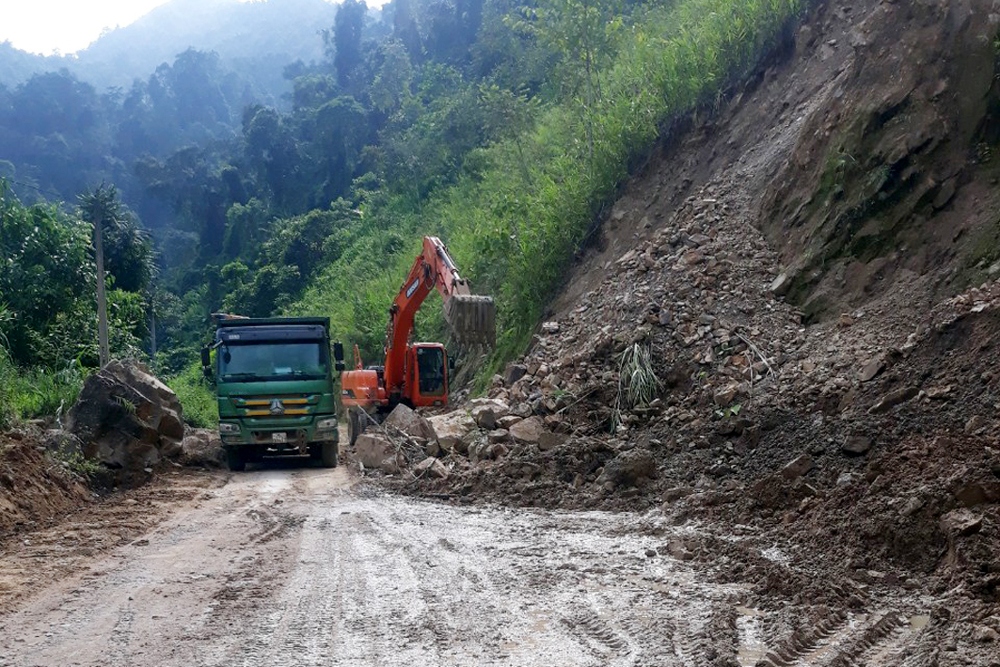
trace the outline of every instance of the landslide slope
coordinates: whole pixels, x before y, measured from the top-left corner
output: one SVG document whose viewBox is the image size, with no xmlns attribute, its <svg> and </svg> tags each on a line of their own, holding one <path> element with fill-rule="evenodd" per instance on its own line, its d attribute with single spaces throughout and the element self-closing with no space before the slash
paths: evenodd
<svg viewBox="0 0 1000 667">
<path fill-rule="evenodd" d="M 613 509 L 657 508 L 673 521 L 716 527 L 669 551 L 713 566 L 721 577 L 751 583 L 763 606 L 789 600 L 802 606 L 802 618 L 820 618 L 832 608 L 865 608 L 876 597 L 919 591 L 930 620 L 908 664 L 1000 664 L 1000 448 L 1000 376 L 994 360 L 1000 324 L 1000 289 L 990 278 L 1000 271 L 998 30 L 1000 2 L 831 0 L 816 3 L 786 48 L 715 113 L 702 113 L 666 139 L 626 189 L 575 268 L 524 359 L 495 380 L 490 394 L 563 436 L 539 445 L 514 441 L 475 463 L 453 452 L 448 478 L 407 482 L 425 492 L 532 505 Z M 631 406 L 627 390 L 644 366 L 630 363 L 632 353 L 648 354 L 654 398 Z M 795 556 L 796 566 L 769 554 L 777 545 Z"/>
</svg>

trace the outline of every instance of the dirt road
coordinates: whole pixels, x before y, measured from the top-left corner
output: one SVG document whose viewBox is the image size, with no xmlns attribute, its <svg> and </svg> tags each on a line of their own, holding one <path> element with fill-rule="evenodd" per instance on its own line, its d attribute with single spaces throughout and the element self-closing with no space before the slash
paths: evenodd
<svg viewBox="0 0 1000 667">
<path fill-rule="evenodd" d="M 103 552 L 58 545 L 81 533 L 62 525 L 36 539 L 49 546 L 11 545 L 0 559 L 0 578 L 10 611 L 0 617 L 0 666 L 309 665 L 754 665 L 770 650 L 784 650 L 788 665 L 828 665 L 847 656 L 863 664 L 898 664 L 921 635 L 922 618 L 883 608 L 851 613 L 833 610 L 815 625 L 815 636 L 782 641 L 785 614 L 745 608 L 746 590 L 741 585 L 715 583 L 685 560 L 682 545 L 698 528 L 670 526 L 660 515 L 557 512 L 456 507 L 391 496 L 357 483 L 347 470 L 274 468 L 240 474 L 176 475 L 149 493 L 175 499 L 158 524 Z"/>
</svg>

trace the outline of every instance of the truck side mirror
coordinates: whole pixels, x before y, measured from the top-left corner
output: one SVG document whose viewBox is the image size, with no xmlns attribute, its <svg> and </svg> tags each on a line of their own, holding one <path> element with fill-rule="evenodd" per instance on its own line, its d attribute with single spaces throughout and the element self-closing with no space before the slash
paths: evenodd
<svg viewBox="0 0 1000 667">
<path fill-rule="evenodd" d="M 205 377 L 210 379 L 212 376 L 211 359 L 210 348 L 204 347 L 201 351 L 201 360 Z"/>
<path fill-rule="evenodd" d="M 333 345 L 333 350 L 335 362 L 335 369 L 339 372 L 345 371 L 344 354 L 344 348 L 342 342 L 335 342 Z"/>
<path fill-rule="evenodd" d="M 455 357 L 448 356 L 448 367 L 450 371 L 454 371 L 456 367 Z"/>
</svg>

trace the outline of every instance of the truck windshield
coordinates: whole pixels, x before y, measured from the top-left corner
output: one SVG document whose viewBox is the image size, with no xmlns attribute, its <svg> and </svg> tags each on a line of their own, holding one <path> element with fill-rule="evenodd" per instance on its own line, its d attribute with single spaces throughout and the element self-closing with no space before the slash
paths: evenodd
<svg viewBox="0 0 1000 667">
<path fill-rule="evenodd" d="M 323 345 L 318 341 L 296 342 L 292 341 L 258 342 L 222 345 L 219 355 L 219 376 L 222 381 L 237 382 L 250 382 L 264 380 L 304 379 L 324 379 L 327 374 L 327 356 Z"/>
</svg>

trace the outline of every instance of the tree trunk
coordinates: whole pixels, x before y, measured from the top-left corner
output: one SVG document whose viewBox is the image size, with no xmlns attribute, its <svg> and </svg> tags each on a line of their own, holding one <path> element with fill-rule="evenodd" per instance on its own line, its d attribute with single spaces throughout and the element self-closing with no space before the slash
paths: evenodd
<svg viewBox="0 0 1000 667">
<path fill-rule="evenodd" d="M 97 270 L 97 291 L 98 309 L 99 361 L 102 368 L 110 361 L 110 356 L 108 335 L 107 304 L 105 290 L 105 278 L 103 244 L 103 233 L 102 229 L 103 223 L 102 217 L 99 212 L 95 221 L 95 243 Z"/>
</svg>

